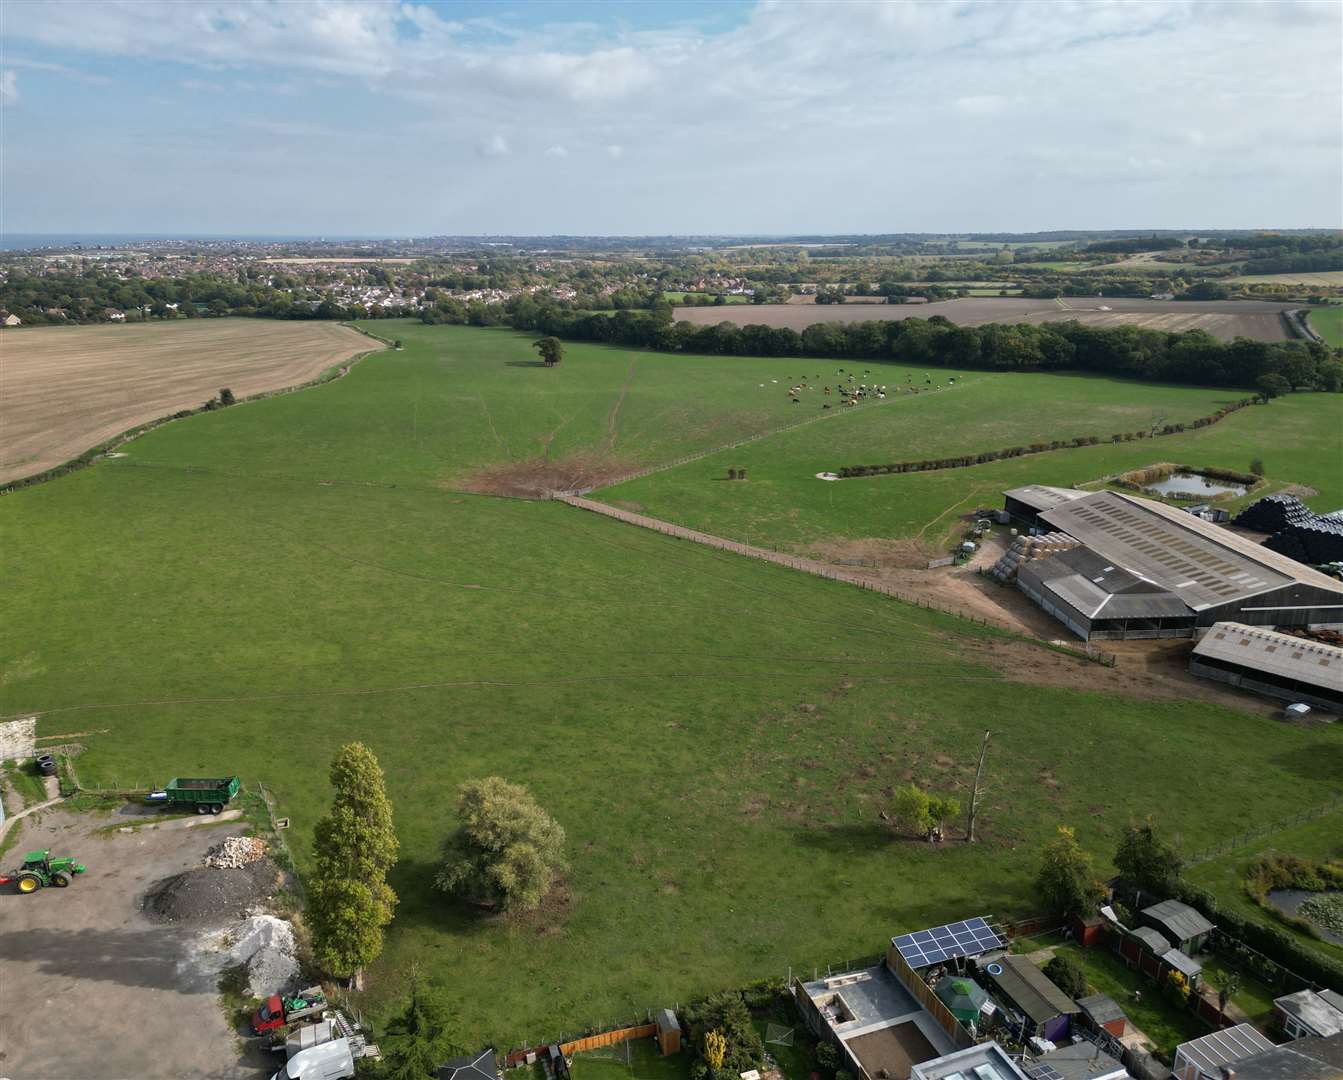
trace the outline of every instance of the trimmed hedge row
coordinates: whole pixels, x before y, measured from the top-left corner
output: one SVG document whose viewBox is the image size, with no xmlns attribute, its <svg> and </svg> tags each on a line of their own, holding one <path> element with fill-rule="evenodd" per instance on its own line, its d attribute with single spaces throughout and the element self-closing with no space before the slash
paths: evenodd
<svg viewBox="0 0 1343 1080">
<path fill-rule="evenodd" d="M 1260 398 L 1245 398 L 1189 423 L 1168 424 L 1157 430 L 1118 433 L 1103 439 L 1098 436 L 1082 436 L 1067 440 L 1057 440 L 946 458 L 839 467 L 836 471 L 839 478 L 851 478 L 908 473 L 967 467 L 1039 453 L 1097 445 L 1102 442 L 1118 443 L 1176 434 L 1212 425 L 1231 413 L 1258 402 Z"/>
</svg>

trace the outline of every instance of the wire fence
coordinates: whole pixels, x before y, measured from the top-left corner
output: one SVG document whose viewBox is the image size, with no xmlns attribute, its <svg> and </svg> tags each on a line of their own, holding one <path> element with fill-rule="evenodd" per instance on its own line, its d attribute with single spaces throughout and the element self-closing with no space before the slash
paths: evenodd
<svg viewBox="0 0 1343 1080">
<path fill-rule="evenodd" d="M 1191 854 L 1185 861 L 1185 865 L 1191 867 L 1224 856 L 1265 836 L 1318 819 L 1343 808 L 1343 791 L 1335 791 L 1325 802 L 1274 822 L 1233 834 L 1221 842 Z"/>
</svg>

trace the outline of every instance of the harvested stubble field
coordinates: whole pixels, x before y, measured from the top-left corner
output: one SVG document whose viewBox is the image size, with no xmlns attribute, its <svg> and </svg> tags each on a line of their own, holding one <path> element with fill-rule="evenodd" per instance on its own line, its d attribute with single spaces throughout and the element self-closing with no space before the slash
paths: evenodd
<svg viewBox="0 0 1343 1080">
<path fill-rule="evenodd" d="M 1232 278 L 1231 281 L 1238 284 L 1270 284 L 1297 285 L 1330 288 L 1343 287 L 1343 271 L 1324 271 L 1320 272 L 1299 272 L 1263 275 L 1243 275 Z"/>
<path fill-rule="evenodd" d="M 1195 847 L 1323 799 L 1342 768 L 1343 730 L 1278 725 L 1211 701 L 1150 701 L 1123 692 L 1123 669 L 1100 669 L 980 627 L 856 589 L 658 535 L 557 503 L 457 494 L 444 482 L 489 465 L 541 456 L 623 455 L 643 465 L 786 423 L 797 409 L 772 379 L 827 371 L 825 361 L 688 357 L 573 344 L 559 369 L 538 367 L 528 334 L 392 322 L 374 328 L 405 340 L 328 386 L 165 425 L 126 445 L 128 456 L 14 493 L 0 502 L 0 572 L 13 584 L 0 628 L 0 716 L 40 712 L 39 734 L 92 731 L 79 771 L 87 784 L 119 776 L 239 773 L 275 793 L 303 871 L 314 825 L 330 801 L 323 763 L 347 739 L 367 741 L 385 766 L 402 850 L 391 880 L 401 903 L 360 1007 L 376 1015 L 400 1004 L 412 966 L 449 987 L 490 985 L 457 1001 L 458 1024 L 474 1041 L 514 1047 L 796 968 L 868 953 L 892 933 L 984 911 L 1001 917 L 1030 913 L 1037 847 L 1063 822 L 1105 861 L 1123 824 L 1161 806 L 1162 823 Z M 445 900 L 430 884 L 461 780 L 493 773 L 526 783 L 567 830 L 571 865 L 561 886 L 534 915 L 492 918 Z M 982 843 L 933 846 L 902 837 L 880 818 L 893 786 L 910 779 L 964 796 L 984 727 L 995 730 Z M 1106 402 L 1037 377 L 1020 390 L 1020 408 L 1051 423 L 1060 394 L 1087 410 Z M 929 414 L 917 425 L 926 432 L 975 421 Z M 836 432 L 860 414 L 815 424 Z M 1009 678 L 1032 664 L 1035 682 Z"/>
<path fill-rule="evenodd" d="M 1199 328 L 1222 340 L 1244 337 L 1262 341 L 1284 341 L 1288 335 L 1280 313 L 1296 305 L 1264 301 L 1160 301 L 1118 298 L 1072 297 L 1053 300 L 975 297 L 913 305 L 824 305 L 804 304 L 748 305 L 742 307 L 676 308 L 674 318 L 706 326 L 728 321 L 741 325 L 758 324 L 801 330 L 816 322 L 849 322 L 942 316 L 959 325 L 976 326 L 991 323 L 1045 323 L 1071 320 L 1099 327 L 1133 326 L 1172 332 Z"/>
<path fill-rule="evenodd" d="M 118 326 L 50 327 L 6 331 L 0 341 L 0 430 L 0 483 L 30 476 L 75 458 L 84 451 L 138 425 L 202 403 L 226 386 L 239 398 L 306 382 L 362 353 L 383 347 L 378 342 L 329 321 L 282 322 L 247 319 L 200 319 Z"/>
</svg>

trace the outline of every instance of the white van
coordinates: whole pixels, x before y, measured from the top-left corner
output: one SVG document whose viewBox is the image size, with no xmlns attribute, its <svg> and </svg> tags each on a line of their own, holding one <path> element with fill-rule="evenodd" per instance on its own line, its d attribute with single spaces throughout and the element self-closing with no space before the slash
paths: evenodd
<svg viewBox="0 0 1343 1080">
<path fill-rule="evenodd" d="M 272 1080 L 344 1080 L 355 1076 L 354 1058 L 348 1038 L 340 1038 L 302 1050 L 290 1058 L 284 1068 L 275 1073 Z"/>
</svg>

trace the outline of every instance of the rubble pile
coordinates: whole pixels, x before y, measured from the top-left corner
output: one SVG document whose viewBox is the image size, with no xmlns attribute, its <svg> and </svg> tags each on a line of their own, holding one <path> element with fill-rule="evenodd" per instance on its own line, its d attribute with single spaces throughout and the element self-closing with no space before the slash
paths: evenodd
<svg viewBox="0 0 1343 1080">
<path fill-rule="evenodd" d="M 265 857 L 266 853 L 266 843 L 258 837 L 228 837 L 222 843 L 211 848 L 205 859 L 206 866 L 225 869 L 241 869 Z"/>
</svg>

